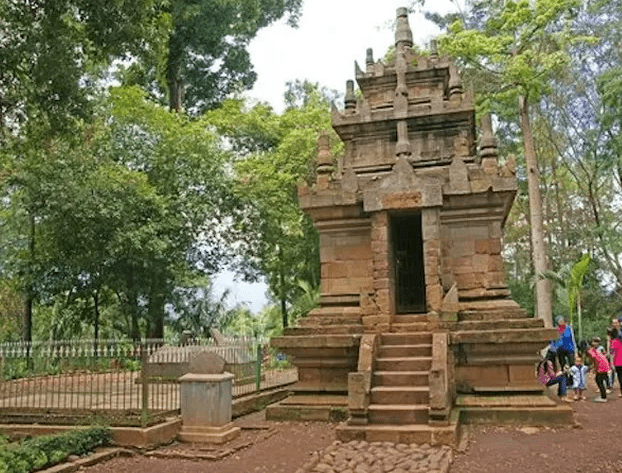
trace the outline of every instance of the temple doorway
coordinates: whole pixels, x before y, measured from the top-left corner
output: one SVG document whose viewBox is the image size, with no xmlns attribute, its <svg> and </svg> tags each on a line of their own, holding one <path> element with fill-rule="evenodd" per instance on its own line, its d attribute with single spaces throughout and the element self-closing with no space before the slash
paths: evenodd
<svg viewBox="0 0 622 473">
<path fill-rule="evenodd" d="M 391 219 L 391 228 L 393 255 L 393 264 L 395 279 L 395 292 L 397 313 L 426 313 L 426 308 L 425 293 L 426 295 L 421 214 L 415 214 L 394 216 Z"/>
</svg>

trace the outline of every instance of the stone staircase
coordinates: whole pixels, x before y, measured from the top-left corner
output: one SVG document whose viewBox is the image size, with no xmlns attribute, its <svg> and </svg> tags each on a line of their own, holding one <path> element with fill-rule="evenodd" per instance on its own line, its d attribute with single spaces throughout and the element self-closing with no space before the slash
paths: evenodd
<svg viewBox="0 0 622 473">
<path fill-rule="evenodd" d="M 371 424 L 396 424 L 400 425 L 417 424 L 427 424 L 428 420 L 429 400 L 429 389 L 428 380 L 432 359 L 432 332 L 418 332 L 416 333 L 390 333 L 382 334 L 373 374 L 370 402 L 368 410 L 368 419 Z"/>
<path fill-rule="evenodd" d="M 346 425 L 338 427 L 338 437 L 344 441 L 355 440 L 384 441 L 404 443 L 456 444 L 457 436 L 457 422 L 452 425 L 431 425 L 429 413 L 430 409 L 430 394 L 429 379 L 432 362 L 432 333 L 427 315 L 400 315 L 395 317 L 390 332 L 379 335 L 379 344 L 372 374 L 371 389 L 367 411 L 367 425 Z"/>
</svg>

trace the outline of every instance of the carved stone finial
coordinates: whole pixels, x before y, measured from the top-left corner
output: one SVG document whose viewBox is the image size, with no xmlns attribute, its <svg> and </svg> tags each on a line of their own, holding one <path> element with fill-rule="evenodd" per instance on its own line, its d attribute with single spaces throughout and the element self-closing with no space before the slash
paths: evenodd
<svg viewBox="0 0 622 473">
<path fill-rule="evenodd" d="M 397 130 L 398 140 L 396 146 L 396 157 L 405 156 L 409 156 L 412 154 L 411 149 L 411 145 L 409 141 L 408 134 L 408 127 L 406 121 L 402 120 L 397 123 Z"/>
<path fill-rule="evenodd" d="M 356 109 L 356 98 L 354 92 L 354 81 L 348 80 L 346 83 L 346 93 L 344 101 L 346 111 L 347 110 L 352 110 Z"/>
<path fill-rule="evenodd" d="M 329 137 L 326 132 L 322 132 L 319 137 L 318 140 L 317 168 L 316 169 L 318 175 L 331 173 L 333 170 L 333 157 L 330 151 L 330 146 Z"/>
<path fill-rule="evenodd" d="M 481 152 L 482 156 L 487 156 L 491 154 L 497 155 L 497 146 L 492 131 L 492 127 L 491 118 L 490 114 L 485 114 L 482 118 L 481 125 L 482 129 Z"/>
<path fill-rule="evenodd" d="M 450 101 L 459 101 L 461 98 L 463 90 L 460 75 L 458 69 L 454 65 L 450 65 L 449 72 L 450 72 L 449 85 L 449 97 Z"/>
<path fill-rule="evenodd" d="M 485 114 L 482 118 L 482 138 L 480 148 L 480 154 L 483 168 L 486 173 L 492 174 L 496 172 L 498 155 L 496 141 L 493 136 L 491 118 L 489 114 Z"/>
<path fill-rule="evenodd" d="M 436 60 L 437 58 L 438 60 L 438 50 L 437 43 L 436 39 L 432 39 L 430 42 L 430 59 Z"/>
<path fill-rule="evenodd" d="M 409 25 L 408 18 L 408 11 L 406 7 L 401 7 L 397 9 L 397 25 L 395 37 L 396 50 L 399 50 L 402 45 L 409 47 L 413 47 L 413 37 L 412 32 Z"/>
<path fill-rule="evenodd" d="M 373 54 L 373 50 L 372 48 L 368 48 L 366 51 L 366 63 L 367 65 L 372 64 L 374 63 Z"/>
<path fill-rule="evenodd" d="M 373 52 L 372 48 L 368 48 L 366 51 L 366 70 L 367 74 L 373 74 L 375 71 L 375 65 L 373 56 Z"/>
</svg>

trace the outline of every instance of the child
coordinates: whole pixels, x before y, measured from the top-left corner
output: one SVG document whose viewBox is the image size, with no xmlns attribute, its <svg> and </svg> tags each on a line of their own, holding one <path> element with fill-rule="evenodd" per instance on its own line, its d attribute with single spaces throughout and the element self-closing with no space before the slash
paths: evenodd
<svg viewBox="0 0 622 473">
<path fill-rule="evenodd" d="M 574 397 L 575 401 L 582 400 L 586 399 L 585 395 L 586 385 L 586 375 L 589 368 L 583 364 L 583 359 L 579 356 L 575 356 L 575 364 L 570 368 L 570 372 L 572 376 L 573 381 L 573 385 Z"/>
<path fill-rule="evenodd" d="M 600 393 L 600 398 L 595 398 L 593 402 L 606 402 L 606 397 L 607 393 L 606 382 L 609 370 L 609 364 L 605 356 L 596 349 L 600 343 L 600 337 L 594 337 L 591 341 L 591 347 L 587 349 L 587 354 L 591 357 L 594 362 L 595 368 L 595 377 Z"/>
</svg>

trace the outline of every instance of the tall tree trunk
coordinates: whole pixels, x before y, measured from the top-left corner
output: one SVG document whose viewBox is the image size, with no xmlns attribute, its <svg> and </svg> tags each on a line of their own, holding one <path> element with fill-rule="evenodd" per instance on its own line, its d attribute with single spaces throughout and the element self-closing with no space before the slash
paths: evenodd
<svg viewBox="0 0 622 473">
<path fill-rule="evenodd" d="M 97 345 L 97 341 L 99 337 L 99 322 L 100 318 L 99 305 L 99 291 L 100 290 L 96 289 L 93 294 L 94 306 L 94 335 L 95 345 Z"/>
<path fill-rule="evenodd" d="M 182 111 L 183 93 L 183 82 L 181 70 L 182 50 L 176 37 L 173 33 L 169 40 L 169 54 L 167 66 L 167 86 L 169 94 L 169 109 L 178 113 Z"/>
<path fill-rule="evenodd" d="M 286 301 L 285 279 L 283 263 L 283 252 L 281 248 L 279 248 L 279 275 L 280 285 L 279 283 L 280 295 L 279 293 L 281 307 L 282 319 L 282 324 L 283 328 L 288 328 L 288 315 Z"/>
<path fill-rule="evenodd" d="M 531 237 L 533 248 L 532 256 L 536 280 L 536 299 L 537 317 L 543 319 L 546 327 L 552 327 L 552 305 L 550 285 L 548 280 L 541 276 L 547 269 L 547 252 L 542 213 L 542 205 L 535 147 L 530 124 L 528 103 L 527 96 L 519 96 L 519 112 L 521 128 L 523 133 L 529 200 L 531 232 Z"/>
<path fill-rule="evenodd" d="M 23 341 L 28 342 L 32 342 L 32 314 L 34 294 L 32 278 L 33 276 L 29 268 L 26 285 L 25 294 L 23 318 L 22 337 Z M 35 243 L 35 220 L 34 215 L 30 212 L 29 219 L 30 231 L 29 252 L 31 261 L 34 261 Z"/>
<path fill-rule="evenodd" d="M 128 293 L 128 301 L 130 310 L 131 322 L 131 332 L 130 337 L 135 341 L 140 340 L 140 333 L 138 321 L 138 295 L 135 287 L 134 274 L 133 268 L 131 268 L 129 276 Z"/>
<path fill-rule="evenodd" d="M 149 334 L 149 338 L 160 339 L 164 339 L 164 311 L 165 299 L 163 291 L 161 288 L 161 281 L 155 280 L 149 299 L 149 319 L 151 323 L 151 329 Z"/>
</svg>

